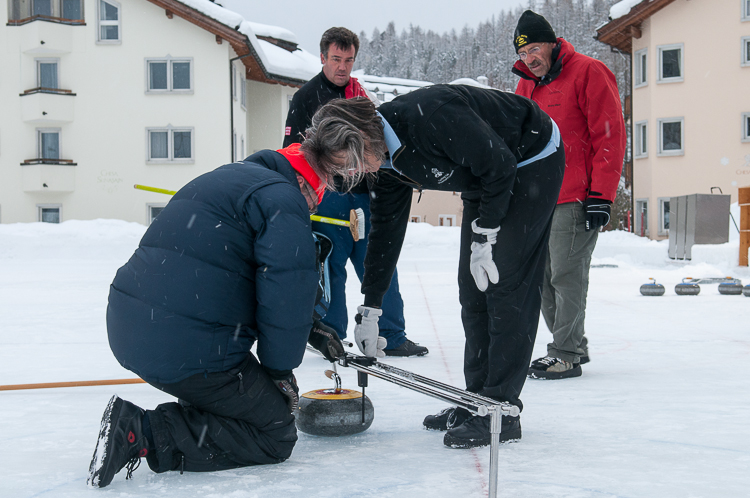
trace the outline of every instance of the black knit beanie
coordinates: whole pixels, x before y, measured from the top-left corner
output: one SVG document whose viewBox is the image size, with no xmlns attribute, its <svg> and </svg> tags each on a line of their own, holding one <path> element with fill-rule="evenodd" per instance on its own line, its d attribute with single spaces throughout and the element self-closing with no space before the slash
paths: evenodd
<svg viewBox="0 0 750 498">
<path fill-rule="evenodd" d="M 531 43 L 550 42 L 555 43 L 557 40 L 554 30 L 546 19 L 530 10 L 528 10 L 523 13 L 518 22 L 514 35 L 513 43 L 517 54 L 520 48 Z"/>
</svg>

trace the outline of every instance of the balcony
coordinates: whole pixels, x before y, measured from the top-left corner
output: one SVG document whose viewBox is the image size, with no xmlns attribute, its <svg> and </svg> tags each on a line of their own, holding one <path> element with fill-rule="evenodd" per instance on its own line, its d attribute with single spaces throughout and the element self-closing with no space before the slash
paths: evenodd
<svg viewBox="0 0 750 498">
<path fill-rule="evenodd" d="M 39 158 L 35 159 L 29 159 L 21 163 L 22 169 L 22 186 L 24 192 L 72 192 L 75 188 L 75 169 L 76 163 L 68 160 L 42 159 Z"/>
<path fill-rule="evenodd" d="M 81 21 L 72 21 L 64 24 L 44 18 L 39 20 L 51 22 L 29 22 L 18 27 L 20 35 L 20 48 L 23 53 L 35 56 L 55 56 L 73 52 L 75 48 L 80 49 L 85 46 L 85 30 L 75 29 L 76 25 L 86 25 Z M 44 16 L 34 16 L 33 20 Z M 22 21 L 9 21 L 13 23 Z"/>
<path fill-rule="evenodd" d="M 72 122 L 74 118 L 74 99 L 69 97 L 74 97 L 76 94 L 68 90 L 41 88 L 36 88 L 24 91 L 21 95 L 21 111 L 23 121 L 32 124 L 46 126 L 61 125 L 67 123 Z"/>
</svg>

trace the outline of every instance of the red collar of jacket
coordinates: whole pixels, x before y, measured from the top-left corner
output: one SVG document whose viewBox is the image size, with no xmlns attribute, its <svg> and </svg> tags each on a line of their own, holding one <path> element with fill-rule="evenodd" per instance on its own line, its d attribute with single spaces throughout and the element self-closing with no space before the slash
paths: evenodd
<svg viewBox="0 0 750 498">
<path fill-rule="evenodd" d="M 349 99 L 357 97 L 363 97 L 368 98 L 366 91 L 361 85 L 356 78 L 350 77 L 349 83 L 347 85 L 345 89 L 345 98 Z"/>
<path fill-rule="evenodd" d="M 300 145 L 299 143 L 294 143 L 285 148 L 277 150 L 277 152 L 284 156 L 289 162 L 294 170 L 300 174 L 312 187 L 315 191 L 318 197 L 318 204 L 322 201 L 324 190 L 321 186 L 321 181 L 299 149 Z"/>
<path fill-rule="evenodd" d="M 569 42 L 562 38 L 557 38 L 559 45 L 559 51 L 556 58 L 553 62 L 548 73 L 542 78 L 536 77 L 530 70 L 523 61 L 517 60 L 513 67 L 512 72 L 517 75 L 525 79 L 534 81 L 538 84 L 540 82 L 546 84 L 552 81 L 559 75 L 563 68 L 563 63 L 569 63 L 576 52 L 574 46 Z"/>
</svg>

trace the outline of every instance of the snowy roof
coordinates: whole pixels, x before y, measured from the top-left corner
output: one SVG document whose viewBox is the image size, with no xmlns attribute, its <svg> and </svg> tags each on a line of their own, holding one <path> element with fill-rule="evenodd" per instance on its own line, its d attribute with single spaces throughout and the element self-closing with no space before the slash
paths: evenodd
<svg viewBox="0 0 750 498">
<path fill-rule="evenodd" d="M 318 58 L 303 49 L 298 48 L 291 50 L 282 47 L 258 37 L 270 38 L 281 41 L 296 47 L 297 39 L 293 33 L 285 28 L 252 22 L 247 20 L 241 15 L 235 12 L 209 0 L 175 0 L 236 31 L 247 37 L 247 44 L 257 56 L 258 62 L 271 79 L 277 78 L 301 81 L 307 81 L 320 72 L 321 66 Z"/>
<path fill-rule="evenodd" d="M 623 52 L 631 52 L 633 37 L 640 37 L 640 28 L 642 22 L 676 0 L 623 0 L 610 7 L 610 21 L 597 28 L 597 34 L 596 39 Z"/>
<path fill-rule="evenodd" d="M 420 88 L 432 85 L 433 83 L 425 81 L 388 77 L 376 76 L 364 74 L 364 70 L 352 71 L 351 76 L 357 79 L 363 87 L 374 93 L 382 93 L 384 97 L 383 101 L 389 101 L 399 95 L 405 94 Z"/>
<path fill-rule="evenodd" d="M 645 0 L 623 0 L 613 5 L 610 9 L 609 16 L 610 20 L 614 20 L 627 15 L 634 6 L 640 3 Z"/>
</svg>

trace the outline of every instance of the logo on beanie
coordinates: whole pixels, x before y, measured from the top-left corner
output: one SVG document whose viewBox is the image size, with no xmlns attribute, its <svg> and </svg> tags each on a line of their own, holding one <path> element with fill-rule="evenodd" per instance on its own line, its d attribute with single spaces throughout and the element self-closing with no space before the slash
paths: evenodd
<svg viewBox="0 0 750 498">
<path fill-rule="evenodd" d="M 526 45 L 528 42 L 528 36 L 526 35 L 521 35 L 517 37 L 516 38 L 516 45 L 519 47 Z"/>
</svg>

